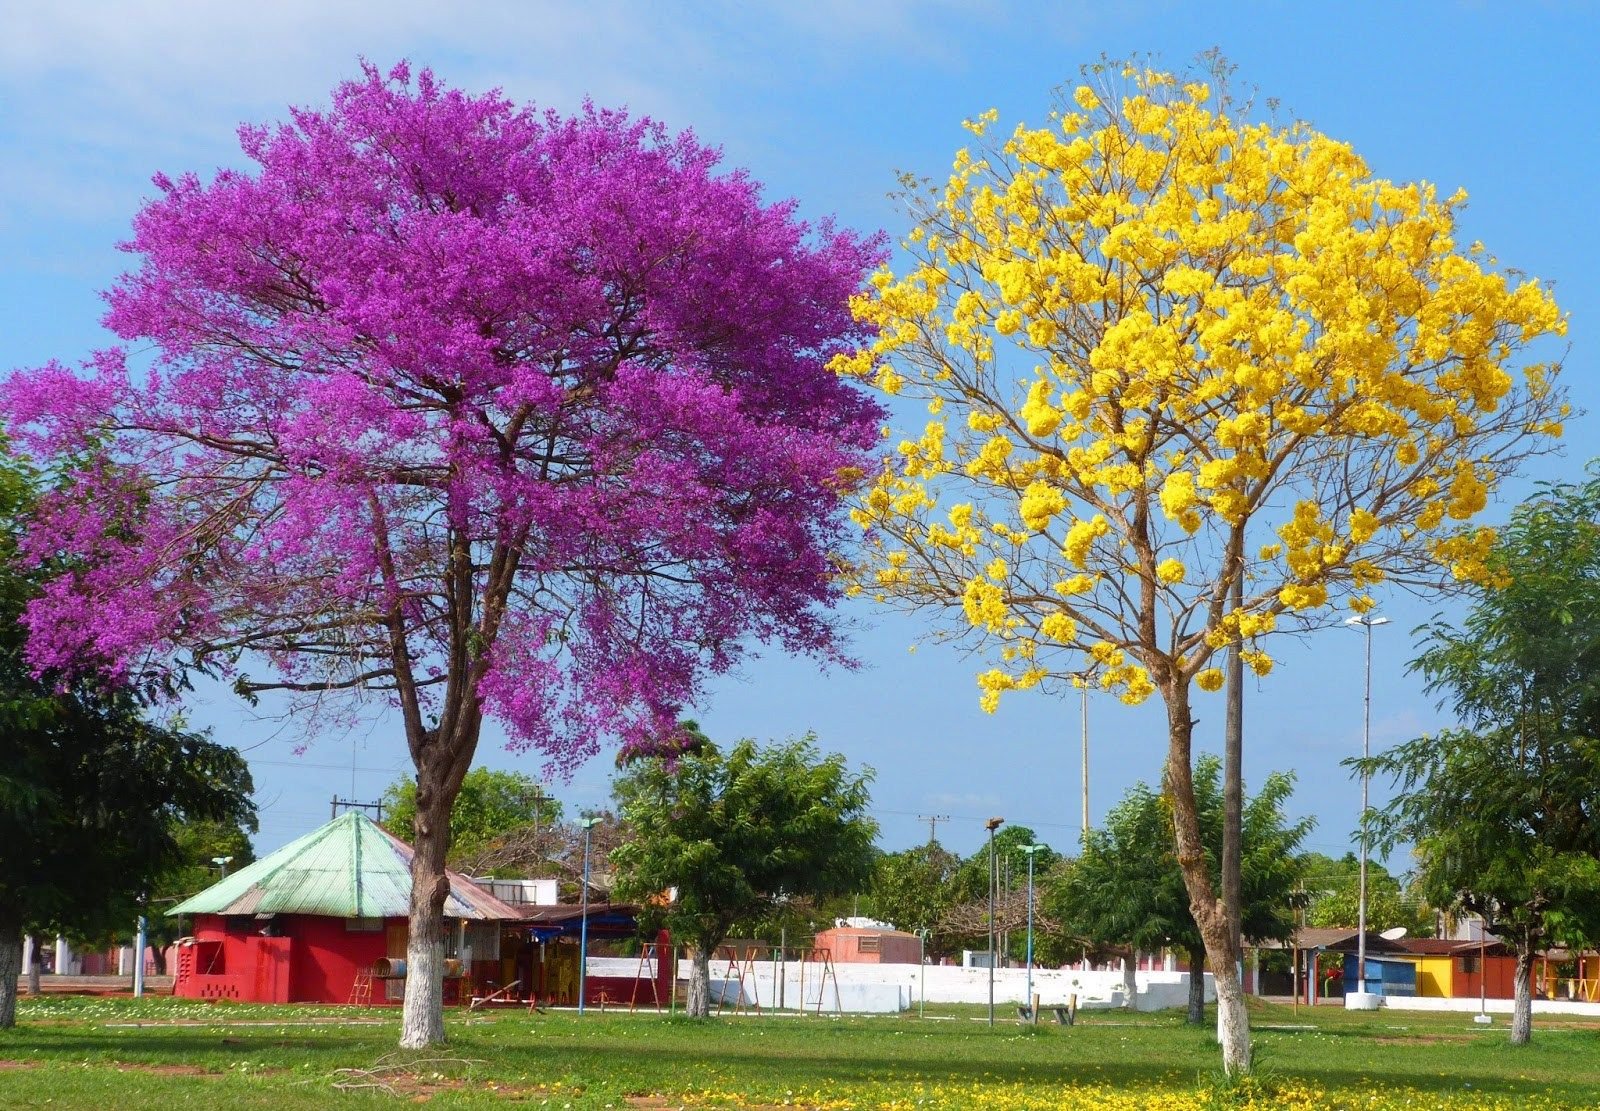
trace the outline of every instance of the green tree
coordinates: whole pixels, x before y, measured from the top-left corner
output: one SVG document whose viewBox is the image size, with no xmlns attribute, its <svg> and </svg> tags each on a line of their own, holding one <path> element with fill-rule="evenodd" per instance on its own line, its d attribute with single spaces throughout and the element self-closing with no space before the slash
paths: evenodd
<svg viewBox="0 0 1600 1111">
<path fill-rule="evenodd" d="M 36 677 L 24 659 L 25 631 L 18 618 L 46 572 L 22 572 L 17 557 L 17 539 L 35 504 L 36 476 L 18 461 L 0 455 L 0 735 L 5 737 L 5 768 L 0 793 L 0 1028 L 13 1026 L 23 933 L 61 933 L 81 937 L 126 936 L 162 876 L 182 858 L 175 831 L 184 821 L 211 820 L 255 827 L 248 766 L 236 750 L 178 726 L 148 722 L 134 691 L 87 680 L 59 682 L 55 676 Z"/>
<path fill-rule="evenodd" d="M 165 946 L 178 938 L 186 928 L 183 921 L 166 917 L 163 910 L 218 881 L 220 875 L 216 858 L 227 857 L 229 871 L 235 871 L 255 860 L 250 835 L 253 823 L 204 819 L 172 821 L 174 862 L 159 876 L 151 890 L 149 900 L 151 910 L 147 931 L 158 974 L 165 974 Z"/>
<path fill-rule="evenodd" d="M 1460 628 L 1440 620 L 1425 629 L 1426 647 L 1413 666 L 1462 721 L 1462 727 L 1415 740 L 1352 766 L 1393 778 L 1399 791 L 1374 822 L 1384 844 L 1412 843 L 1424 891 L 1431 902 L 1476 913 L 1517 952 L 1511 1042 L 1524 1045 L 1531 1037 L 1531 973 L 1535 952 L 1547 943 L 1600 928 L 1600 825 L 1593 816 L 1600 785 L 1600 472 L 1592 464 L 1587 482 L 1549 486 L 1517 508 L 1490 555 L 1491 585 L 1478 591 Z"/>
<path fill-rule="evenodd" d="M 841 756 L 819 757 L 813 734 L 802 739 L 763 748 L 746 739 L 724 753 L 710 743 L 690 755 L 639 760 L 615 780 L 614 793 L 632 838 L 612 851 L 610 858 L 619 896 L 644 900 L 676 887 L 677 898 L 662 914 L 668 928 L 691 947 L 693 959 L 687 1014 L 703 1018 L 709 1014 L 709 959 L 735 923 L 761 918 L 785 896 L 824 897 L 860 891 L 870 879 L 876 823 L 866 816 L 870 771 L 852 775 Z"/>
<path fill-rule="evenodd" d="M 540 855 L 557 843 L 563 806 L 548 795 L 540 784 L 524 774 L 478 767 L 466 773 L 451 813 L 447 859 L 452 867 L 475 874 L 511 875 L 543 870 Z M 407 774 L 394 782 L 383 792 L 383 827 L 406 841 L 413 840 L 417 797 L 416 780 Z M 526 850 L 522 852 L 502 851 L 514 847 Z"/>
<path fill-rule="evenodd" d="M 1350 851 L 1337 859 L 1312 851 L 1301 856 L 1301 866 L 1306 892 L 1306 923 L 1311 926 L 1356 928 L 1359 918 L 1359 859 Z M 1431 909 L 1416 891 L 1409 890 L 1380 863 L 1368 860 L 1368 918 L 1369 930 L 1377 931 L 1403 926 L 1412 936 L 1426 936 L 1432 933 Z"/>
<path fill-rule="evenodd" d="M 955 879 L 961 859 L 934 841 L 905 850 L 880 856 L 874 869 L 870 891 L 872 915 L 905 931 L 928 930 L 927 953 L 934 956 L 948 955 L 954 948 L 950 933 L 940 925 L 946 913 L 956 900 Z"/>
<path fill-rule="evenodd" d="M 1171 807 L 1163 796 L 1138 782 L 1109 813 L 1102 828 L 1090 831 L 1077 862 L 1050 891 L 1047 906 L 1066 930 L 1100 944 L 1150 950 L 1171 947 L 1185 950 L 1191 969 L 1188 1022 L 1203 1022 L 1205 941 L 1190 909 L 1190 898 L 1174 850 Z M 1295 851 L 1315 823 L 1309 817 L 1291 823 L 1283 807 L 1293 792 L 1294 778 L 1291 773 L 1273 773 L 1243 807 L 1241 855 L 1242 934 L 1250 942 L 1283 939 L 1291 935 L 1300 868 Z M 1220 759 L 1206 753 L 1196 761 L 1193 783 L 1209 869 L 1219 873 L 1224 812 Z"/>
</svg>

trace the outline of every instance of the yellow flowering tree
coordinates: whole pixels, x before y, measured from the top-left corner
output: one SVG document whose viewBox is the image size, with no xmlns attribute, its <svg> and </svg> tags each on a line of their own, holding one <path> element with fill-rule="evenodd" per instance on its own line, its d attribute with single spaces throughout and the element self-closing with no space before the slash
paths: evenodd
<svg viewBox="0 0 1600 1111">
<path fill-rule="evenodd" d="M 1369 610 L 1377 585 L 1482 578 L 1494 531 L 1473 524 L 1496 485 L 1525 456 L 1551 447 L 1566 411 L 1553 364 L 1530 361 L 1528 346 L 1566 327 L 1546 287 L 1503 271 L 1480 244 L 1458 244 L 1455 224 L 1465 196 L 1375 178 L 1353 149 L 1302 124 L 1264 120 L 1228 94 L 1220 66 L 1195 81 L 1130 65 L 1094 66 L 1044 125 L 999 132 L 994 111 L 967 124 L 976 137 L 943 186 L 906 185 L 914 222 L 905 245 L 914 263 L 902 273 L 881 271 L 853 307 L 878 333 L 872 346 L 838 358 L 834 369 L 928 404 L 926 430 L 891 453 L 856 512 L 869 546 L 857 588 L 889 602 L 953 615 L 952 631 L 986 650 L 980 699 L 992 711 L 1003 692 L 1086 681 L 1134 703 L 1159 694 L 1171 734 L 1165 778 L 1186 885 L 1217 980 L 1225 1067 L 1248 1068 L 1249 1042 L 1229 914 L 1206 870 L 1191 775 L 1192 703 L 1224 686 L 1223 654 L 1231 645 L 1258 676 L 1270 673 L 1269 635 L 1328 622 L 1336 609 Z"/>
</svg>

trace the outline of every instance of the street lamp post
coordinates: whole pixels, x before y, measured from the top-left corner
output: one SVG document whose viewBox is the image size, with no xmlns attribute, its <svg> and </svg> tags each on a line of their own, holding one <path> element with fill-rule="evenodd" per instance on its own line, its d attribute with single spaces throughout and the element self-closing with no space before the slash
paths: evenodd
<svg viewBox="0 0 1600 1111">
<path fill-rule="evenodd" d="M 988 1024 L 992 1029 L 995 1022 L 995 892 L 997 876 L 995 862 L 995 832 L 1004 821 L 1002 817 L 994 817 L 985 822 L 989 837 L 989 902 L 988 925 Z"/>
<path fill-rule="evenodd" d="M 212 862 L 218 866 L 221 872 L 220 879 L 226 879 L 228 865 L 233 859 L 232 855 L 212 857 Z"/>
<path fill-rule="evenodd" d="M 1048 847 L 1042 844 L 1030 844 L 1021 848 L 1028 860 L 1027 919 L 1026 961 L 1027 973 L 1026 1003 L 1029 1009 L 1030 1021 L 1036 1024 L 1038 1018 L 1032 991 L 1033 953 L 1034 879 L 1034 858 L 1037 853 Z"/>
<path fill-rule="evenodd" d="M 581 901 L 580 950 L 580 969 L 578 999 L 578 1011 L 581 1016 L 585 1011 L 588 910 L 589 898 L 591 829 L 601 820 L 598 816 L 590 816 L 582 819 L 581 824 L 584 831 L 584 850 Z"/>
<path fill-rule="evenodd" d="M 920 927 L 916 932 L 919 939 L 919 969 L 920 973 L 919 994 L 919 1018 L 925 1017 L 926 956 L 926 941 L 932 931 L 926 927 Z"/>
<path fill-rule="evenodd" d="M 1358 938 L 1357 971 L 1358 991 L 1365 994 L 1367 985 L 1366 963 L 1369 838 L 1368 829 L 1369 807 L 1369 774 L 1364 766 L 1361 777 L 1360 859 L 1358 899 Z M 1345 625 L 1364 627 L 1366 638 L 1365 655 L 1363 750 L 1363 761 L 1370 757 L 1371 700 L 1372 690 L 1372 627 L 1389 623 L 1386 617 L 1357 614 L 1347 619 Z"/>
</svg>

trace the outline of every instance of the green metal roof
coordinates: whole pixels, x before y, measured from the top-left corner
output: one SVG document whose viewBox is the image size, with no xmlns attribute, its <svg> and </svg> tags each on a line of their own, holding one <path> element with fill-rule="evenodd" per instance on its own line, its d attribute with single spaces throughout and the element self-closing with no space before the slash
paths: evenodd
<svg viewBox="0 0 1600 1111">
<path fill-rule="evenodd" d="M 307 914 L 349 918 L 404 917 L 409 911 L 411 847 L 388 833 L 359 811 L 349 811 L 173 907 L 167 914 L 217 914 L 230 915 Z M 522 914 L 456 873 L 447 873 L 451 888 L 442 913 L 450 918 L 515 920 Z"/>
</svg>

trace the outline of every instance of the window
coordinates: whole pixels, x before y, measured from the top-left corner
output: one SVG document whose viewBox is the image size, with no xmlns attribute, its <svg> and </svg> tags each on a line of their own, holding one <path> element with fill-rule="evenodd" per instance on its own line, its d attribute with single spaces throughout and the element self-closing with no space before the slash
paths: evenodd
<svg viewBox="0 0 1600 1111">
<path fill-rule="evenodd" d="M 880 953 L 881 938 L 877 936 L 863 936 L 859 938 L 859 951 L 862 953 Z"/>
<path fill-rule="evenodd" d="M 384 920 L 380 917 L 365 917 L 361 918 L 350 918 L 345 920 L 345 927 L 347 932 L 356 933 L 381 932 L 384 927 Z"/>
<path fill-rule="evenodd" d="M 1475 956 L 1464 956 L 1461 958 L 1462 972 L 1465 974 L 1476 974 L 1478 971 L 1478 958 Z"/>
</svg>

